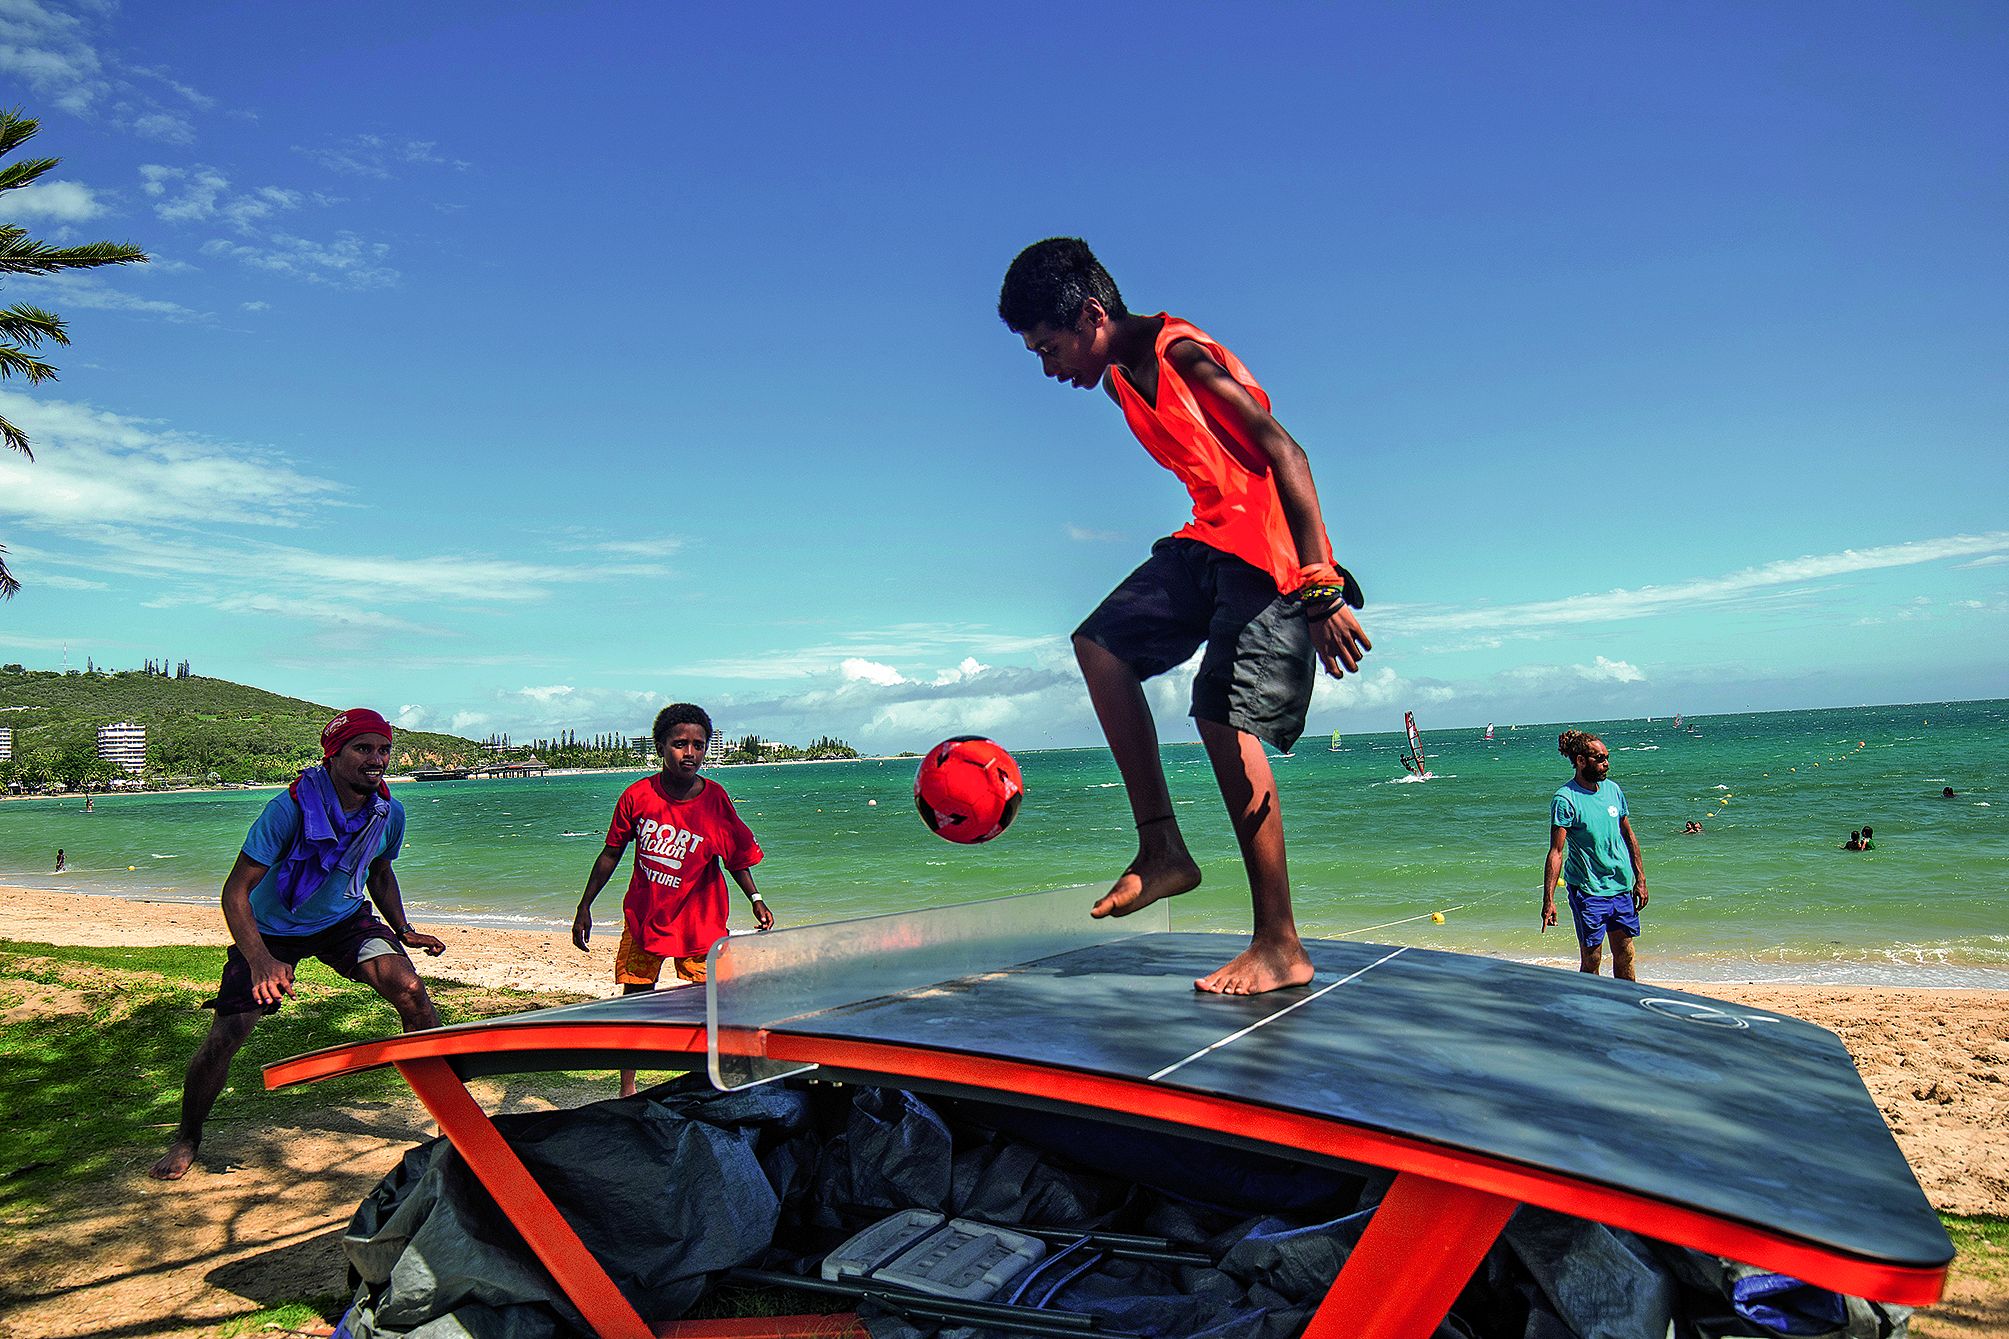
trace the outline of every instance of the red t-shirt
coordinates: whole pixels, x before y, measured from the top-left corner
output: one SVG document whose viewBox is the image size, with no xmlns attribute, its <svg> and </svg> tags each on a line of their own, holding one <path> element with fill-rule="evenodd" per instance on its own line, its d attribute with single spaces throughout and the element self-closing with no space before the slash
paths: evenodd
<svg viewBox="0 0 2009 1339">
<path fill-rule="evenodd" d="M 669 799 L 657 774 L 631 784 L 619 797 L 605 842 L 616 848 L 635 842 L 635 858 L 624 905 L 627 928 L 642 950 L 660 956 L 700 956 L 727 933 L 728 895 L 723 869 L 749 869 L 764 857 L 761 849 L 721 786 L 701 777 L 698 793 L 683 802 Z"/>
<path fill-rule="evenodd" d="M 1158 371 L 1156 404 L 1147 403 L 1119 367 L 1112 375 L 1127 423 L 1147 451 L 1182 480 L 1194 501 L 1194 519 L 1176 533 L 1245 560 L 1270 574 L 1280 593 L 1292 593 L 1304 585 L 1295 542 L 1267 459 L 1260 452 L 1241 446 L 1225 428 L 1213 422 L 1166 357 L 1166 349 L 1180 340 L 1193 340 L 1267 411 L 1270 398 L 1235 356 L 1193 325 L 1161 313 L 1162 326 L 1155 343 Z M 1322 561 L 1333 562 L 1330 544 L 1321 533 Z"/>
</svg>

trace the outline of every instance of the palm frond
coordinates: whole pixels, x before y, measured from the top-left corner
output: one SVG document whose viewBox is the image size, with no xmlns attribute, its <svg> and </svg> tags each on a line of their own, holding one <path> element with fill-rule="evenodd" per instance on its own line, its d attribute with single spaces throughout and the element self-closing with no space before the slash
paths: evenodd
<svg viewBox="0 0 2009 1339">
<path fill-rule="evenodd" d="M 44 173 L 58 165 L 59 159 L 27 159 L 0 169 L 0 192 L 27 185 Z"/>
<path fill-rule="evenodd" d="M 8 569 L 5 562 L 4 556 L 0 556 L 0 600 L 11 599 L 21 589 L 20 584 Z M 4 555 L 5 551 L 4 545 L 0 545 L 0 555 Z"/>
<path fill-rule="evenodd" d="M 0 343 L 0 379 L 13 376 L 23 376 L 31 385 L 57 378 L 55 367 L 10 344 Z"/>
<path fill-rule="evenodd" d="M 6 155 L 37 133 L 39 129 L 39 120 L 25 117 L 20 106 L 0 110 L 0 156 Z"/>
<path fill-rule="evenodd" d="M 49 274 L 60 270 L 149 261 L 149 257 L 136 244 L 100 242 L 68 247 L 52 247 L 15 229 L 0 233 L 0 273 Z"/>
<path fill-rule="evenodd" d="M 69 343 L 64 322 L 53 312 L 25 304 L 18 304 L 12 308 L 0 309 L 0 339 L 27 348 L 39 347 L 44 341 L 62 345 Z"/>
<path fill-rule="evenodd" d="M 3 416 L 0 416 L 0 440 L 4 440 L 5 445 L 25 455 L 31 462 L 34 458 L 29 445 L 29 438 Z"/>
</svg>

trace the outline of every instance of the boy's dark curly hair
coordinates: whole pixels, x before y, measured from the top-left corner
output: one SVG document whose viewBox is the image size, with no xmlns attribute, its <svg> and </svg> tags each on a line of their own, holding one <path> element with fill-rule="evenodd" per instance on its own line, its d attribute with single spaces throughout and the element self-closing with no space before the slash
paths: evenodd
<svg viewBox="0 0 2009 1339">
<path fill-rule="evenodd" d="M 657 751 L 661 752 L 673 727 L 682 724 L 695 724 L 702 727 L 708 744 L 713 734 L 713 724 L 709 716 L 702 708 L 690 703 L 674 703 L 661 710 L 655 719 L 653 727 L 653 736 Z"/>
<path fill-rule="evenodd" d="M 1041 325 L 1064 329 L 1074 323 L 1087 299 L 1094 298 L 1112 318 L 1129 315 L 1114 281 L 1081 238 L 1055 237 L 1032 244 L 1019 253 L 1009 267 L 1001 289 L 998 309 L 1001 319 L 1015 333 L 1023 334 Z"/>
</svg>

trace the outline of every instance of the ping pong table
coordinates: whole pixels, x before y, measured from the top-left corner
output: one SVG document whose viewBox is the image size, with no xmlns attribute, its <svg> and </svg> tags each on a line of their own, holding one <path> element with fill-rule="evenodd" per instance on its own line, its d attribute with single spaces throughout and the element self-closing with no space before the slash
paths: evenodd
<svg viewBox="0 0 2009 1339">
<path fill-rule="evenodd" d="M 1837 1037 L 1801 1020 L 1657 987 L 1483 957 L 1349 941 L 1307 941 L 1317 974 L 1310 986 L 1244 998 L 1199 993 L 1191 985 L 1236 950 L 1233 936 L 1171 932 L 1162 902 L 1121 921 L 1090 921 L 1084 889 L 1063 890 L 730 938 L 713 947 L 707 985 L 636 994 L 331 1048 L 267 1066 L 268 1089 L 393 1064 L 579 1312 L 607 1337 L 832 1333 L 828 1316 L 785 1322 L 646 1322 L 616 1287 L 466 1090 L 475 1075 L 578 1068 L 705 1068 L 721 1089 L 801 1076 L 984 1099 L 1184 1134 L 1314 1165 L 1393 1171 L 1392 1185 L 1303 1333 L 1311 1338 L 1423 1339 L 1442 1319 L 1518 1205 L 1537 1205 L 1879 1301 L 1922 1306 L 1938 1299 L 1954 1250 Z"/>
</svg>

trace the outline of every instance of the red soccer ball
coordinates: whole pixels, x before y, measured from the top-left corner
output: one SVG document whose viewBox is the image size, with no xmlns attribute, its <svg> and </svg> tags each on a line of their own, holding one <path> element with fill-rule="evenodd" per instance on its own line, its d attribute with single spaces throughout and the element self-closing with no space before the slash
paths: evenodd
<svg viewBox="0 0 2009 1339">
<path fill-rule="evenodd" d="M 1000 835 L 1013 821 L 1022 800 L 1024 787 L 1020 769 L 1010 754 L 994 741 L 980 736 L 959 736 L 941 742 L 925 754 L 915 780 L 915 803 L 921 816 L 932 832 L 954 843 L 973 844 L 988 841 Z"/>
</svg>

